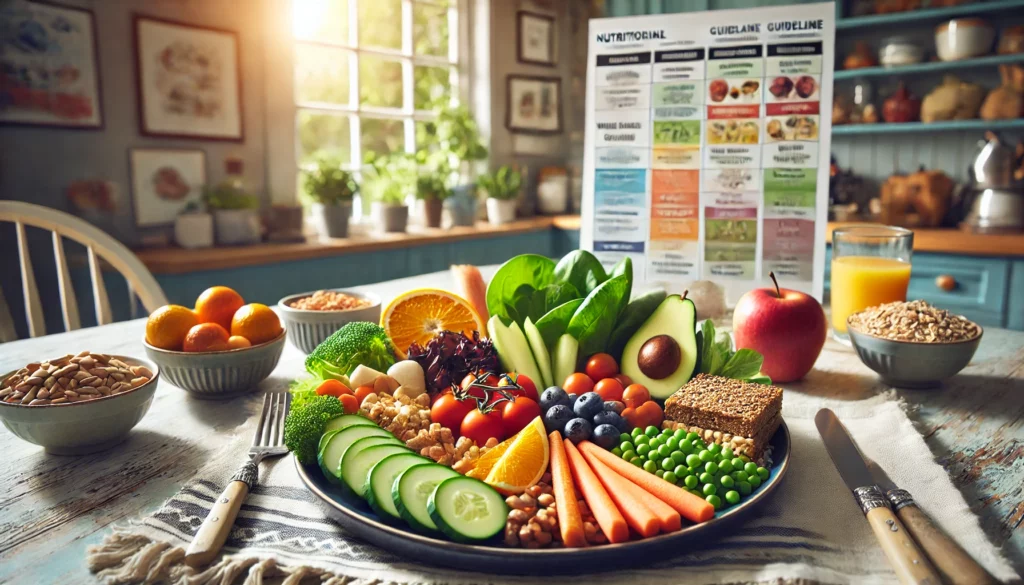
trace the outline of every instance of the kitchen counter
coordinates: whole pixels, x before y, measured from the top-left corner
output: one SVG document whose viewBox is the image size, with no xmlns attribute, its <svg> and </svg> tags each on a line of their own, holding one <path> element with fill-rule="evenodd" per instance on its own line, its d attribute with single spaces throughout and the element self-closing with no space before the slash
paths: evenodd
<svg viewBox="0 0 1024 585">
<path fill-rule="evenodd" d="M 1006 234 L 977 234 L 953 228 L 918 228 L 914 230 L 914 252 L 942 253 L 963 255 L 1009 257 L 1024 256 L 1024 233 Z M 834 229 L 865 222 L 829 222 L 826 239 L 831 243 L 831 234 Z"/>
</svg>

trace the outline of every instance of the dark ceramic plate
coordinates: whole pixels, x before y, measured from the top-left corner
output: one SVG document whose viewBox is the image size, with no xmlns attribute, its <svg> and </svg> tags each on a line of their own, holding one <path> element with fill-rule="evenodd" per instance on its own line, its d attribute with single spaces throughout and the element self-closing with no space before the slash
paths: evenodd
<svg viewBox="0 0 1024 585">
<path fill-rule="evenodd" d="M 671 556 L 674 552 L 707 544 L 713 536 L 751 515 L 779 485 L 790 464 L 790 438 L 788 428 L 784 421 L 771 441 L 774 464 L 769 478 L 748 498 L 738 505 L 716 513 L 714 519 L 701 524 L 684 526 L 683 530 L 646 539 L 575 549 L 549 549 L 533 550 L 504 547 L 499 539 L 478 545 L 461 544 L 412 532 L 407 527 L 383 523 L 366 504 L 357 506 L 341 498 L 338 488 L 328 483 L 317 465 L 296 465 L 300 478 L 315 496 L 324 513 L 354 535 L 403 557 L 431 564 L 477 572 L 486 567 L 486 572 L 523 575 L 562 573 L 580 573 L 580 567 L 587 567 L 587 572 L 620 569 L 648 563 L 659 555 Z"/>
</svg>

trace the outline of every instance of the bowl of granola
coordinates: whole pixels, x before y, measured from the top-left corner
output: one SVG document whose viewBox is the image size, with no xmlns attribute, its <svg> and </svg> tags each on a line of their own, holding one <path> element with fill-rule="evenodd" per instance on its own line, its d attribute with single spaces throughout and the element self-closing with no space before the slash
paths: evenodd
<svg viewBox="0 0 1024 585">
<path fill-rule="evenodd" d="M 288 338 L 294 346 L 307 354 L 311 353 L 319 344 L 345 324 L 357 321 L 368 321 L 376 323 L 380 320 L 381 304 L 378 296 L 368 293 L 337 289 L 331 289 L 290 295 L 280 300 L 277 307 L 284 322 Z"/>
<path fill-rule="evenodd" d="M 937 386 L 940 382 L 957 374 L 968 365 L 976 351 L 983 334 L 982 327 L 963 317 L 933 306 L 922 300 L 905 302 L 893 302 L 866 309 L 850 316 L 846 322 L 852 344 L 863 363 L 876 372 L 889 385 L 901 388 L 927 388 Z"/>
</svg>

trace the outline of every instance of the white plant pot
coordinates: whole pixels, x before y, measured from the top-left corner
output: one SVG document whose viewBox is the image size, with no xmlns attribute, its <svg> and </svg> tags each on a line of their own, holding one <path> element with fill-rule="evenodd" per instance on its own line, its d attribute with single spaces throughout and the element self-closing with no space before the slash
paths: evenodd
<svg viewBox="0 0 1024 585">
<path fill-rule="evenodd" d="M 552 215 L 566 213 L 568 205 L 568 176 L 563 175 L 546 178 L 538 187 L 538 205 L 539 211 L 543 214 Z"/>
<path fill-rule="evenodd" d="M 183 248 L 192 249 L 213 247 L 214 241 L 214 223 L 213 216 L 208 213 L 187 213 L 176 216 L 174 226 L 174 238 L 176 243 Z"/>
<path fill-rule="evenodd" d="M 248 209 L 232 209 L 230 210 L 215 210 L 214 217 L 216 228 L 216 240 L 219 245 L 226 245 L 253 244 L 261 241 L 261 228 L 259 216 L 256 210 Z"/>
<path fill-rule="evenodd" d="M 491 225 L 500 225 L 509 223 L 515 220 L 518 202 L 516 199 L 502 200 L 488 197 L 486 201 L 486 207 L 488 220 Z"/>
</svg>

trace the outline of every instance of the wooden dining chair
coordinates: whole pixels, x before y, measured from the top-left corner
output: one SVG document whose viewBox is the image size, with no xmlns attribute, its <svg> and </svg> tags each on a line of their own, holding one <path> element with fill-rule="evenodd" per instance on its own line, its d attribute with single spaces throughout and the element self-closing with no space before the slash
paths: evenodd
<svg viewBox="0 0 1024 585">
<path fill-rule="evenodd" d="M 78 306 L 64 249 L 63 238 L 67 238 L 80 244 L 86 248 L 97 325 L 109 324 L 113 319 L 111 309 L 101 270 L 101 259 L 118 271 L 128 283 L 130 301 L 134 307 L 136 295 L 147 312 L 169 303 L 163 290 L 148 269 L 128 248 L 106 233 L 85 221 L 62 211 L 30 203 L 11 201 L 0 201 L 0 223 L 13 223 L 16 232 L 22 289 L 29 337 L 46 335 L 43 311 L 29 252 L 26 225 L 52 232 L 53 252 L 64 324 L 67 332 L 81 328 Z M 0 342 L 10 341 L 14 335 L 13 319 L 0 290 Z"/>
</svg>

